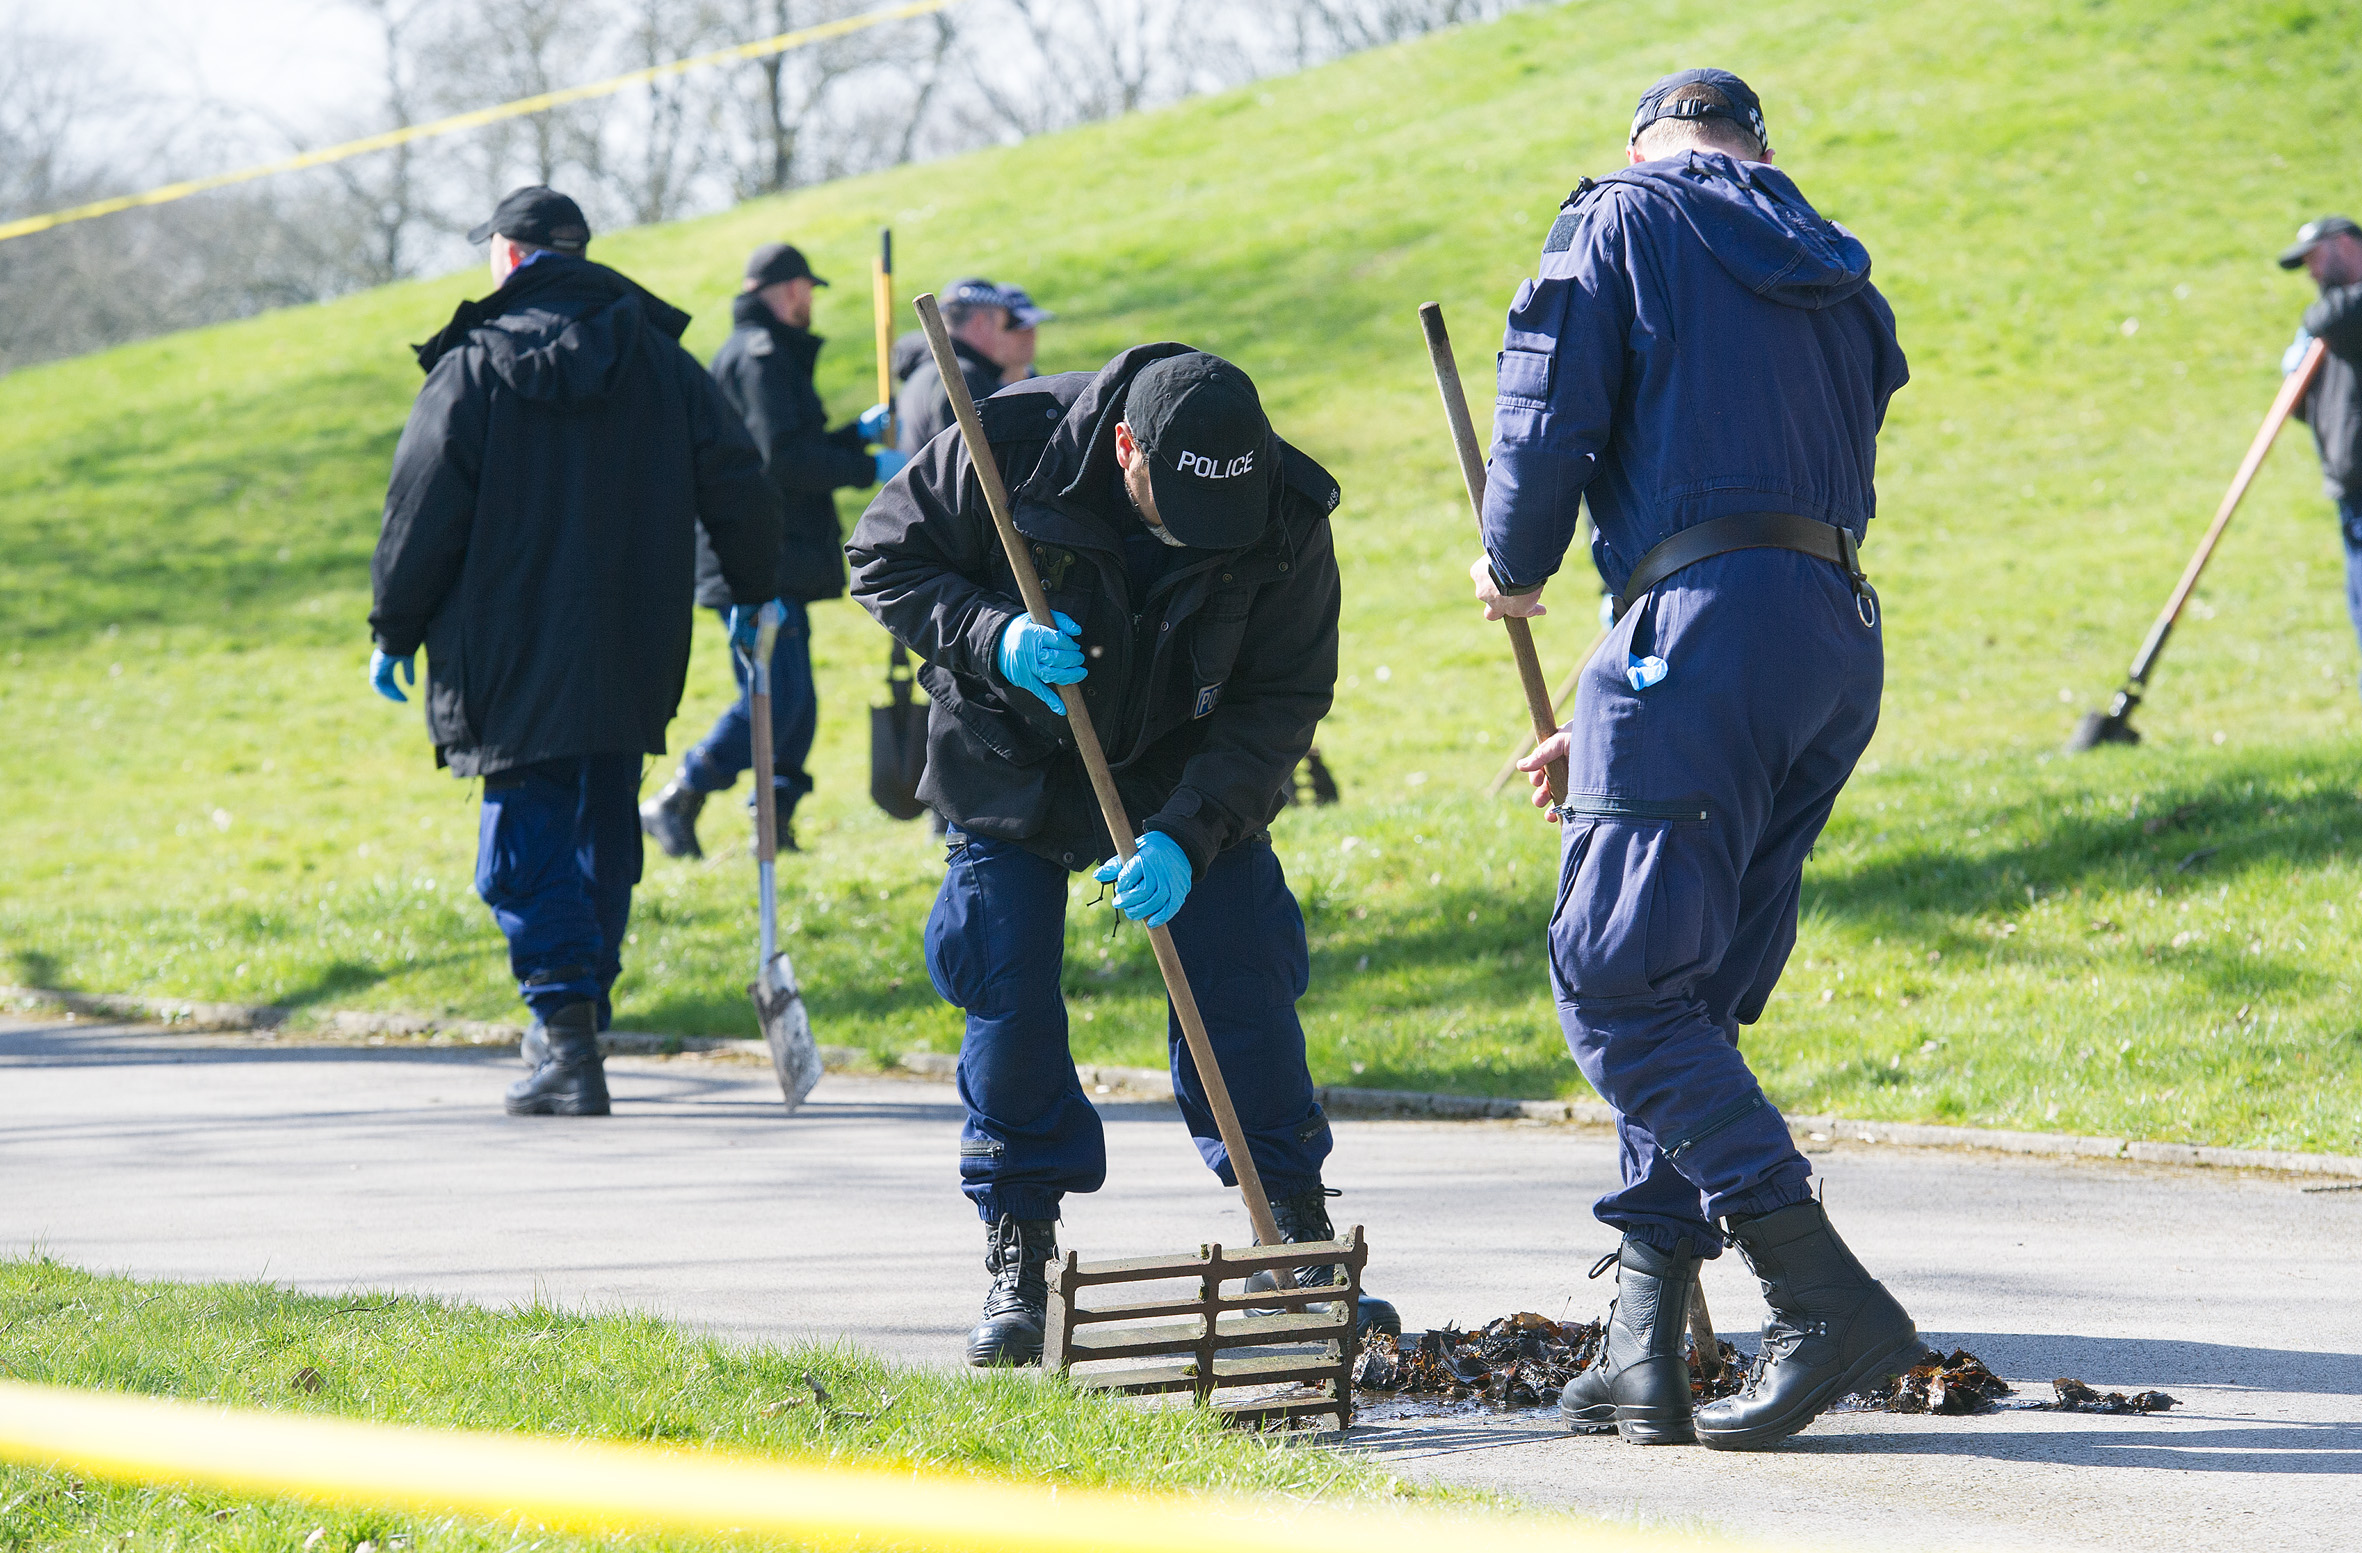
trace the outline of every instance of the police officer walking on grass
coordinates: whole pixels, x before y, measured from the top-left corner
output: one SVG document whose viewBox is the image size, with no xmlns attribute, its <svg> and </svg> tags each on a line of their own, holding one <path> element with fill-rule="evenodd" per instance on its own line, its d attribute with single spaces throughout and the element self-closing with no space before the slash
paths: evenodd
<svg viewBox="0 0 2362 1553">
<path fill-rule="evenodd" d="M 2305 269 L 2318 288 L 2318 299 L 2305 311 L 2299 331 L 2283 360 L 2283 373 L 2293 372 L 2314 339 L 2325 341 L 2326 355 L 2313 384 L 2294 412 L 2311 426 L 2322 470 L 2325 493 L 2338 509 L 2345 550 L 2348 609 L 2358 637 L 2362 637 L 2362 227 L 2346 216 L 2331 215 L 2306 223 L 2277 261 L 2284 270 Z"/>
<path fill-rule="evenodd" d="M 713 359 L 711 373 L 762 453 L 764 471 L 780 495 L 783 518 L 775 585 L 785 616 L 775 638 L 770 681 L 777 833 L 781 850 L 797 850 L 792 828 L 793 810 L 814 785 L 804 766 L 817 729 L 817 701 L 810 656 L 809 603 L 844 593 L 843 535 L 832 493 L 887 479 L 906 459 L 895 450 L 868 451 L 884 434 L 887 407 L 875 406 L 854 422 L 831 431 L 813 377 L 823 338 L 810 331 L 815 288 L 829 283 L 813 274 L 801 250 L 780 242 L 757 248 L 746 265 L 742 291 L 733 304 L 734 330 Z M 689 751 L 674 778 L 640 809 L 642 827 L 670 857 L 701 857 L 695 824 L 708 795 L 728 789 L 753 763 L 750 680 L 746 659 L 732 652 L 739 695 L 701 742 Z M 700 538 L 695 601 L 726 618 L 734 597 L 713 544 Z"/>
<path fill-rule="evenodd" d="M 1771 1306 L 1758 1361 L 1742 1391 L 1695 1413 L 1694 1437 L 1718 1449 L 1760 1449 L 1799 1430 L 1837 1398 L 1908 1366 L 1922 1352 L 1911 1318 L 1850 1254 L 1810 1190 L 1810 1167 L 1738 1051 L 1738 1027 L 1758 1019 L 1794 944 L 1803 863 L 1876 725 L 1884 669 L 1876 602 L 1856 556 L 1874 509 L 1875 438 L 1907 367 L 1861 242 L 1817 213 L 1773 160 L 1758 99 L 1734 74 L 1691 69 L 1658 81 L 1639 102 L 1624 170 L 1577 186 L 1510 311 L 1502 354 L 1477 592 L 1491 618 L 1535 615 L 1588 500 L 1599 572 L 1617 592 L 1620 621 L 1582 675 L 1572 721 L 1521 765 L 1535 776 L 1561 754 L 1569 761 L 1559 892 L 1549 931 L 1554 989 L 1568 1044 L 1583 1073 L 1618 1113 L 1623 1183 L 1594 1209 L 1620 1236 L 1617 1291 L 1603 1359 L 1566 1389 L 1561 1411 L 1569 1427 L 1654 1444 L 1694 1438 L 1683 1320 L 1700 1262 L 1735 1239 Z"/>
<path fill-rule="evenodd" d="M 1284 1238 L 1291 1242 L 1331 1237 L 1321 1170 L 1332 1136 L 1314 1095 L 1295 1007 L 1309 976 L 1304 924 L 1266 830 L 1334 692 L 1340 590 L 1329 521 L 1339 490 L 1323 469 L 1272 433 L 1250 379 L 1231 363 L 1175 343 L 1129 349 L 1098 371 L 1057 374 L 1006 388 L 977 407 L 1057 621 L 1047 628 L 1029 620 L 960 436 L 937 436 L 867 509 L 851 539 L 854 596 L 926 663 L 919 676 L 930 697 L 926 770 L 917 795 L 948 819 L 948 872 L 924 933 L 928 970 L 938 993 L 967 1012 L 957 1083 L 968 1114 L 959 1151 L 962 1187 L 985 1223 L 992 1286 L 966 1352 L 975 1365 L 1034 1363 L 1042 1352 L 1048 1263 L 1064 1196 L 1099 1188 L 1106 1166 L 1102 1126 L 1075 1073 L 1060 982 L 1069 875 L 1093 867 L 1125 915 L 1171 928 Z M 1120 872 L 1055 688 L 1080 683 L 1140 843 Z M 1236 1181 L 1176 1021 L 1168 1027 L 1179 1105 L 1205 1162 L 1228 1185 Z M 1362 1322 L 1400 1328 L 1384 1301 L 1364 1300 Z"/>
<path fill-rule="evenodd" d="M 483 784 L 476 885 L 508 940 L 512 970 L 535 1019 L 539 1062 L 506 1096 L 511 1114 L 604 1115 L 610 1108 L 596 1034 L 607 1026 L 642 850 L 634 806 L 644 757 L 662 753 L 687 674 L 697 543 L 709 543 L 734 604 L 733 633 L 752 645 L 756 609 L 773 595 L 779 507 L 752 442 L 709 376 L 676 341 L 689 317 L 617 272 L 586 260 L 589 227 L 572 199 L 539 185 L 513 191 L 469 238 L 488 245 L 493 295 L 460 305 L 449 325 L 416 351 L 427 377 L 397 447 L 373 573 L 371 685 L 401 702 L 420 646 L 429 654 L 424 710 L 438 765 Z"/>
</svg>

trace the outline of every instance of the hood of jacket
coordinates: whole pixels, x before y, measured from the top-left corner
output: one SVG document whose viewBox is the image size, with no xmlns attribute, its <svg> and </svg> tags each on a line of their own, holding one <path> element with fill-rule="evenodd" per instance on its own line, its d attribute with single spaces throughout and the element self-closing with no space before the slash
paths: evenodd
<svg viewBox="0 0 2362 1553">
<path fill-rule="evenodd" d="M 809 330 L 783 322 L 757 294 L 743 291 L 732 301 L 732 320 L 738 330 L 759 330 L 767 334 L 778 348 L 788 353 L 809 375 L 826 340 Z"/>
<path fill-rule="evenodd" d="M 1623 186 L 1654 205 L 1668 206 L 1740 285 L 1759 297 L 1798 309 L 1819 310 L 1851 297 L 1868 283 L 1872 262 L 1864 245 L 1842 226 L 1819 215 L 1788 176 L 1769 164 L 1741 161 L 1723 153 L 1692 150 L 1680 156 L 1634 165 L 1598 181 L 1597 187 Z"/>
<path fill-rule="evenodd" d="M 1121 420 L 1131 381 L 1149 363 L 1196 349 L 1178 342 L 1160 342 L 1128 348 L 1094 373 L 1066 373 L 1028 380 L 1028 390 L 1052 392 L 1064 405 L 1065 412 L 1027 486 L 1089 504 L 1115 474 L 1114 427 Z"/>
<path fill-rule="evenodd" d="M 471 343 L 483 349 L 492 372 L 519 397 L 555 405 L 592 403 L 609 396 L 624 375 L 644 327 L 653 326 L 676 341 L 691 317 L 615 271 L 579 258 L 552 253 L 516 270 L 492 296 L 460 305 L 445 328 L 429 341 L 414 348 L 424 371 L 461 343 Z"/>
</svg>

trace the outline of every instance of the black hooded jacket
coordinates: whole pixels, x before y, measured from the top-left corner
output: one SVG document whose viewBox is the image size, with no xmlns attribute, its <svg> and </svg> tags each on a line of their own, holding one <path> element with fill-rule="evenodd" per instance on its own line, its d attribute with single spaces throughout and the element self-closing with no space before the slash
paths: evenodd
<svg viewBox="0 0 2362 1553">
<path fill-rule="evenodd" d="M 824 340 L 810 331 L 781 323 L 757 295 L 743 292 L 732 304 L 735 329 L 716 354 L 710 371 L 762 454 L 764 472 L 782 500 L 782 534 L 776 569 L 776 595 L 808 601 L 839 596 L 845 590 L 844 536 L 832 494 L 836 489 L 866 487 L 875 481 L 875 465 L 854 424 L 828 431 L 825 408 L 814 384 L 815 364 Z M 716 609 L 735 602 L 713 547 L 700 541 L 696 601 Z"/>
<path fill-rule="evenodd" d="M 607 752 L 661 753 L 683 689 L 691 636 L 690 593 L 699 534 L 709 538 L 741 603 L 771 598 L 778 507 L 748 436 L 701 366 L 676 342 L 689 317 L 614 271 L 578 258 L 548 253 L 515 271 L 492 297 L 461 305 L 448 326 L 416 351 L 427 377 L 398 445 L 373 570 L 372 628 L 379 647 L 397 657 L 426 646 L 425 716 L 441 764 L 468 778 L 553 758 Z"/>
<path fill-rule="evenodd" d="M 895 345 L 891 360 L 900 385 L 896 397 L 897 447 L 906 454 L 915 454 L 935 437 L 955 425 L 950 398 L 922 331 L 904 336 Z M 1002 368 L 964 341 L 954 338 L 951 343 L 971 398 L 980 403 L 1003 387 Z"/>
<path fill-rule="evenodd" d="M 1133 347 L 1096 373 L 1059 373 L 1007 387 L 978 408 L 1052 607 L 1079 623 L 1089 666 L 1083 692 L 1135 829 L 1165 831 L 1186 851 L 1199 878 L 1220 851 L 1265 831 L 1333 696 L 1340 590 L 1330 525 L 1339 487 L 1311 458 L 1286 445 L 1269 478 L 1270 523 L 1257 543 L 1236 551 L 1179 550 L 1144 599 L 1133 598 L 1123 550 L 1140 521 L 1121 500 L 1112 439 L 1132 378 L 1146 363 L 1190 348 L 1172 343 Z M 967 832 L 1014 841 L 1071 869 L 1087 866 L 1113 851 L 1064 719 L 998 675 L 998 639 L 1023 606 L 962 441 L 956 434 L 934 440 L 874 499 L 852 535 L 853 596 L 926 663 L 918 675 L 930 698 L 926 770 L 918 797 Z"/>
<path fill-rule="evenodd" d="M 2320 457 L 2326 494 L 2334 501 L 2347 502 L 2362 497 L 2362 284 L 2327 288 L 2302 317 L 2305 331 L 2327 343 L 2327 357 L 2296 413 L 2311 425 Z"/>
</svg>

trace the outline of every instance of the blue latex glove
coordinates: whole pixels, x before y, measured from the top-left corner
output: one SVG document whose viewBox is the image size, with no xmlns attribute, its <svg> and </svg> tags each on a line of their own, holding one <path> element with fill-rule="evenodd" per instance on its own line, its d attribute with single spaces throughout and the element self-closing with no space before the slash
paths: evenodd
<svg viewBox="0 0 2362 1553">
<path fill-rule="evenodd" d="M 883 440 L 891 413 L 889 405 L 880 403 L 863 412 L 856 422 L 858 433 L 864 442 L 875 443 Z"/>
<path fill-rule="evenodd" d="M 2280 365 L 2281 375 L 2286 376 L 2296 371 L 2313 339 L 2309 332 L 2301 327 L 2296 332 L 2294 339 L 2283 354 Z"/>
<path fill-rule="evenodd" d="M 414 655 L 392 656 L 381 650 L 373 650 L 368 670 L 369 683 L 378 694 L 395 703 L 407 703 L 408 698 L 397 685 L 395 676 L 398 669 L 402 683 L 414 685 Z"/>
<path fill-rule="evenodd" d="M 889 481 L 909 463 L 909 455 L 893 449 L 879 449 L 873 454 L 875 479 L 878 484 Z"/>
<path fill-rule="evenodd" d="M 1134 858 L 1120 865 L 1113 858 L 1100 865 L 1093 878 L 1116 885 L 1114 903 L 1124 914 L 1151 927 L 1164 926 L 1182 907 L 1193 881 L 1193 869 L 1185 851 L 1164 832 L 1148 831 L 1140 837 Z"/>
<path fill-rule="evenodd" d="M 750 657 L 757 648 L 760 611 L 766 606 L 735 604 L 730 607 L 726 618 L 730 645 L 735 652 Z"/>
<path fill-rule="evenodd" d="M 1062 612 L 1053 612 L 1055 630 L 1036 625 L 1027 614 L 1015 617 L 1002 633 L 997 651 L 998 669 L 1007 683 L 1032 693 L 1062 717 L 1066 707 L 1051 686 L 1080 683 L 1086 675 L 1084 653 L 1076 640 L 1080 627 Z"/>
</svg>

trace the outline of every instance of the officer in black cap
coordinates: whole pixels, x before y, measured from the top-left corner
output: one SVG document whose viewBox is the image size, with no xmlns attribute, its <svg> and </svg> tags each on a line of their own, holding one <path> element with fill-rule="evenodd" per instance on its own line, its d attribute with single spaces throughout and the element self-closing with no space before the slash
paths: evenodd
<svg viewBox="0 0 2362 1553">
<path fill-rule="evenodd" d="M 1010 386 L 978 406 L 1057 621 L 1038 627 L 1022 605 L 960 436 L 936 437 L 872 503 L 851 538 L 855 597 L 926 664 L 918 675 L 930 698 L 926 771 L 917 795 L 948 820 L 949 869 L 925 932 L 928 971 L 939 993 L 967 1013 L 958 1079 L 967 1114 L 959 1161 L 963 1187 L 987 1227 L 992 1287 L 967 1352 L 976 1365 L 1031 1363 L 1041 1352 L 1048 1261 L 1064 1194 L 1098 1189 L 1106 1166 L 1100 1121 L 1074 1073 L 1060 981 L 1069 875 L 1093 866 L 1127 916 L 1171 928 L 1284 1236 L 1292 1242 L 1331 1235 L 1320 1170 L 1332 1140 L 1312 1087 L 1295 1007 L 1309 976 L 1304 926 L 1266 829 L 1333 696 L 1340 588 L 1329 523 L 1339 489 L 1321 467 L 1272 433 L 1251 380 L 1233 364 L 1174 343 L 1128 349 L 1099 371 L 1057 374 Z M 1055 688 L 1079 682 L 1141 844 L 1120 872 Z M 1235 1179 L 1176 1023 L 1170 1055 L 1180 1107 L 1207 1165 L 1228 1184 Z M 1399 1325 L 1383 1301 L 1368 1300 L 1364 1323 Z"/>
<path fill-rule="evenodd" d="M 971 397 L 980 402 L 1004 386 L 1034 377 L 1038 326 L 1056 315 L 1035 303 L 1024 289 L 972 276 L 955 282 L 938 297 L 942 314 Z M 913 454 L 954 424 L 949 396 L 921 331 L 912 331 L 897 341 L 894 353 L 900 387 L 896 395 L 898 447 Z"/>
<path fill-rule="evenodd" d="M 591 231 L 573 199 L 536 185 L 511 192 L 472 237 L 488 244 L 493 295 L 462 304 L 446 327 L 416 352 L 427 377 L 396 450 L 374 570 L 372 686 L 401 702 L 421 644 L 430 655 L 424 713 L 439 765 L 483 785 L 476 886 L 509 940 L 512 971 L 535 1020 L 533 1072 L 506 1099 L 514 1114 L 605 1115 L 610 1103 L 595 1038 L 607 1025 L 643 849 L 634 806 L 643 760 L 661 752 L 683 689 L 691 639 L 692 537 L 710 552 L 739 634 L 751 643 L 756 609 L 773 595 L 779 503 L 736 411 L 677 340 L 689 316 L 584 255 Z"/>
<path fill-rule="evenodd" d="M 766 243 L 752 252 L 733 312 L 736 327 L 712 361 L 712 374 L 762 452 L 766 474 L 780 495 L 784 517 L 775 586 L 786 618 L 776 635 L 771 667 L 774 786 L 780 847 L 795 851 L 792 813 L 814 784 L 805 767 L 817 726 L 817 701 L 810 657 L 809 604 L 844 592 L 843 534 L 832 493 L 887 479 L 905 460 L 901 452 L 871 448 L 885 433 L 886 407 L 877 405 L 853 422 L 830 431 L 813 376 L 824 339 L 810 331 L 815 287 L 827 285 L 792 244 Z M 707 795 L 728 789 L 754 763 L 747 663 L 731 654 L 740 694 L 702 741 L 687 753 L 676 776 L 640 809 L 642 827 L 670 857 L 701 856 L 695 825 Z M 732 595 L 713 548 L 699 546 L 696 602 L 726 614 Z"/>
<path fill-rule="evenodd" d="M 2306 310 L 2297 336 L 2283 359 L 2283 372 L 2293 371 L 2314 338 L 2326 343 L 2326 358 L 2295 413 L 2310 424 L 2321 463 L 2325 493 L 2338 509 L 2346 556 L 2347 604 L 2357 634 L 2362 637 L 2362 375 L 2362 226 L 2342 215 L 2330 215 L 2305 223 L 2278 260 L 2283 269 L 2305 268 L 2318 287 L 2319 298 Z"/>
</svg>

